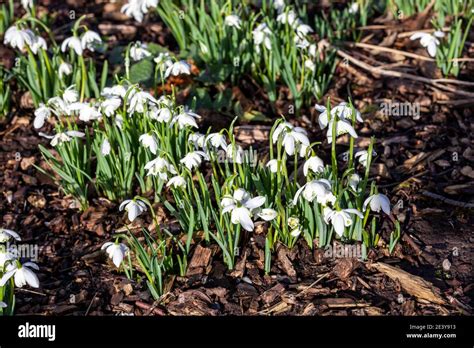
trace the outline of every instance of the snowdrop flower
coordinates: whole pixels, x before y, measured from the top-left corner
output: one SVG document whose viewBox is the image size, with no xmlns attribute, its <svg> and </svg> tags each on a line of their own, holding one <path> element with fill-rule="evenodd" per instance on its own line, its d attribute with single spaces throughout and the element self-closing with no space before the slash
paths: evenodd
<svg viewBox="0 0 474 348">
<path fill-rule="evenodd" d="M 71 74 L 72 72 L 72 67 L 69 63 L 63 62 L 62 62 L 59 67 L 58 72 L 60 78 L 62 79 L 65 75 L 67 76 Z"/>
<path fill-rule="evenodd" d="M 335 133 L 336 131 L 336 136 L 339 136 L 348 133 L 354 138 L 358 138 L 358 136 L 351 124 L 348 122 L 343 120 L 339 120 L 336 122 Z M 330 121 L 327 133 L 327 138 L 329 145 L 330 143 L 331 145 L 333 136 L 332 131 L 333 131 L 332 127 L 333 121 Z"/>
<path fill-rule="evenodd" d="M 339 211 L 333 210 L 326 206 L 323 210 L 323 215 L 324 219 L 327 224 L 331 223 L 333 226 L 335 231 L 340 237 L 343 235 L 345 227 L 348 227 L 352 225 L 353 221 L 350 214 L 354 214 L 362 218 L 364 217 L 363 214 L 356 209 L 344 209 Z"/>
<path fill-rule="evenodd" d="M 166 69 L 164 77 L 166 78 L 171 75 L 174 76 L 183 75 L 181 74 L 190 75 L 191 73 L 191 68 L 190 64 L 183 60 L 176 62 L 171 65 Z"/>
<path fill-rule="evenodd" d="M 7 263 L 13 260 L 15 260 L 15 256 L 14 253 L 11 252 L 11 250 L 7 249 L 4 247 L 0 247 L 0 269 L 3 269 Z"/>
<path fill-rule="evenodd" d="M 208 158 L 207 154 L 201 151 L 196 151 L 192 152 L 189 152 L 184 158 L 179 161 L 183 164 L 190 170 L 194 169 L 192 168 L 197 168 L 202 162 L 203 159 L 208 159 Z"/>
<path fill-rule="evenodd" d="M 12 26 L 5 31 L 4 40 L 4 44 L 9 44 L 13 48 L 17 48 L 22 51 L 23 51 L 26 46 L 31 46 L 35 39 L 35 35 L 32 31 L 28 29 L 26 30 L 20 29 L 16 26 Z"/>
<path fill-rule="evenodd" d="M 334 204 L 336 198 L 333 194 L 331 190 L 331 185 L 329 181 L 325 179 L 321 179 L 315 180 L 309 182 L 304 185 L 297 191 L 293 200 L 293 204 L 296 205 L 299 197 L 302 193 L 303 198 L 310 202 L 311 202 L 316 198 L 317 202 L 323 205 L 327 205 L 329 203 Z"/>
<path fill-rule="evenodd" d="M 290 235 L 296 238 L 297 237 L 301 234 L 302 230 L 300 226 L 300 222 L 298 218 L 296 217 L 289 217 L 287 223 L 290 228 Z"/>
<path fill-rule="evenodd" d="M 367 167 L 368 155 L 368 151 L 366 150 L 362 150 L 355 153 L 355 158 L 358 158 L 360 164 L 364 166 L 365 167 Z M 372 153 L 373 156 L 376 156 L 376 154 L 374 150 Z"/>
<path fill-rule="evenodd" d="M 198 126 L 196 122 L 196 118 L 200 118 L 200 116 L 189 109 L 184 109 L 181 113 L 174 117 L 171 122 L 170 125 L 177 123 L 180 129 L 182 129 L 188 126 L 198 128 Z"/>
<path fill-rule="evenodd" d="M 83 50 L 88 49 L 93 52 L 94 52 L 95 48 L 102 43 L 102 40 L 100 36 L 97 32 L 91 30 L 87 30 L 81 37 L 81 45 L 83 49 Z"/>
<path fill-rule="evenodd" d="M 129 17 L 133 17 L 136 21 L 141 22 L 143 21 L 144 14 L 148 13 L 149 8 L 158 6 L 158 0 L 129 0 L 129 3 L 122 6 L 121 11 L 123 13 Z"/>
<path fill-rule="evenodd" d="M 194 133 L 191 133 L 188 138 L 188 141 L 193 144 L 196 149 L 203 149 L 205 146 L 206 137 L 205 135 L 198 132 Z"/>
<path fill-rule="evenodd" d="M 149 149 L 154 155 L 157 153 L 158 147 L 158 143 L 154 135 L 150 134 L 142 134 L 139 138 L 140 143 L 146 148 L 150 148 Z"/>
<path fill-rule="evenodd" d="M 231 212 L 231 220 L 233 224 L 239 224 L 247 231 L 251 232 L 254 228 L 254 224 L 252 220 L 253 212 L 256 209 L 260 207 L 264 204 L 266 199 L 262 196 L 258 196 L 254 198 L 251 198 L 248 192 L 240 188 L 235 190 L 233 196 L 226 196 L 221 200 L 222 214 L 226 213 Z"/>
<path fill-rule="evenodd" d="M 355 2 L 351 4 L 348 11 L 350 14 L 354 14 L 358 12 L 359 8 L 359 4 L 356 2 Z"/>
<path fill-rule="evenodd" d="M 50 98 L 47 103 L 48 106 L 51 107 L 51 111 L 56 115 L 59 116 L 64 115 L 68 115 L 70 112 L 68 107 L 68 103 L 65 102 L 61 97 L 57 96 L 56 97 Z"/>
<path fill-rule="evenodd" d="M 79 98 L 79 93 L 75 90 L 75 86 L 73 85 L 71 86 L 69 86 L 64 92 L 62 96 L 63 101 L 68 104 L 75 103 Z"/>
<path fill-rule="evenodd" d="M 235 28 L 241 29 L 241 19 L 236 15 L 230 15 L 226 16 L 224 21 L 225 25 L 232 27 L 237 27 Z"/>
<path fill-rule="evenodd" d="M 62 44 L 61 45 L 61 52 L 65 52 L 69 49 L 73 49 L 77 55 L 81 56 L 83 52 L 83 49 L 81 41 L 78 37 L 74 36 L 73 36 L 64 40 Z"/>
<path fill-rule="evenodd" d="M 32 9 L 34 4 L 33 5 L 33 0 L 21 0 L 21 4 L 23 8 L 27 11 L 29 10 L 27 9 Z"/>
<path fill-rule="evenodd" d="M 266 221 L 270 221 L 276 218 L 278 214 L 277 213 L 274 209 L 266 208 L 264 208 L 256 215 Z"/>
<path fill-rule="evenodd" d="M 172 61 L 169 53 L 165 52 L 161 52 L 158 56 L 154 58 L 154 61 L 159 68 L 165 70 L 172 65 L 173 65 L 173 61 Z"/>
<path fill-rule="evenodd" d="M 78 137 L 83 138 L 85 135 L 85 133 L 71 130 L 71 131 L 62 132 L 58 133 L 53 136 L 48 135 L 41 132 L 40 131 L 39 135 L 49 139 L 52 139 L 50 143 L 53 147 L 54 147 L 65 142 L 70 142 L 73 138 Z"/>
<path fill-rule="evenodd" d="M 305 38 L 297 35 L 294 37 L 294 41 L 296 46 L 297 47 L 301 49 L 308 49 L 310 45 L 310 42 Z"/>
<path fill-rule="evenodd" d="M 0 308 L 6 308 L 7 306 L 7 304 L 1 301 L 0 302 Z"/>
<path fill-rule="evenodd" d="M 34 114 L 35 116 L 34 122 L 33 124 L 36 129 L 42 128 L 44 124 L 46 119 L 50 117 L 52 112 L 50 108 L 42 103 L 40 103 L 39 108 L 35 110 Z"/>
<path fill-rule="evenodd" d="M 101 102 L 100 106 L 104 114 L 108 117 L 112 116 L 119 107 L 121 106 L 122 102 L 120 98 L 118 97 L 113 96 L 109 98 L 108 98 Z"/>
<path fill-rule="evenodd" d="M 318 51 L 317 46 L 314 44 L 312 44 L 308 47 L 308 51 L 309 55 L 313 57 L 317 57 Z"/>
<path fill-rule="evenodd" d="M 282 144 L 284 147 L 287 154 L 291 156 L 295 153 L 295 149 L 299 149 L 302 145 L 306 147 L 310 145 L 309 140 L 307 136 L 306 130 L 300 127 L 295 127 L 288 122 L 283 122 L 278 125 L 273 134 L 273 143 L 276 143 L 281 136 L 283 137 Z"/>
<path fill-rule="evenodd" d="M 123 210 L 127 211 L 128 215 L 128 219 L 132 222 L 140 215 L 144 212 L 147 211 L 147 206 L 145 202 L 140 199 L 136 198 L 137 199 L 128 199 L 122 202 L 119 207 L 119 211 L 123 211 Z"/>
<path fill-rule="evenodd" d="M 413 34 L 410 38 L 410 40 L 420 40 L 420 44 L 427 49 L 428 52 L 431 57 L 436 57 L 437 47 L 440 43 L 441 42 L 437 39 L 445 36 L 445 34 L 441 31 L 436 31 L 432 34 L 423 32 L 418 32 Z"/>
<path fill-rule="evenodd" d="M 331 109 L 331 119 L 336 116 L 342 120 L 346 120 L 350 122 L 352 121 L 352 108 L 346 102 L 342 102 Z M 329 121 L 327 110 L 325 106 L 316 104 L 315 109 L 321 113 L 319 116 L 318 121 L 320 128 L 323 129 L 328 126 L 330 119 Z M 356 112 L 356 121 L 363 122 L 360 111 L 355 110 Z"/>
<path fill-rule="evenodd" d="M 224 134 L 218 133 L 212 133 L 207 136 L 205 141 L 206 145 L 209 143 L 213 146 L 212 147 L 216 149 L 221 148 L 224 150 L 227 148 L 226 138 Z"/>
<path fill-rule="evenodd" d="M 167 107 L 163 107 L 159 108 L 155 107 L 152 107 L 149 114 L 150 118 L 162 123 L 166 122 L 167 124 L 171 120 L 173 115 L 171 109 Z"/>
<path fill-rule="evenodd" d="M 298 18 L 296 14 L 293 10 L 288 10 L 290 11 L 280 13 L 277 17 L 277 21 L 283 24 L 287 24 L 291 26 L 296 23 L 298 22 Z"/>
<path fill-rule="evenodd" d="M 109 155 L 111 151 L 111 147 L 110 143 L 107 138 L 104 138 L 104 139 L 101 145 L 101 153 L 104 157 L 105 156 Z"/>
<path fill-rule="evenodd" d="M 119 97 L 124 98 L 127 92 L 127 89 L 122 85 L 115 85 L 111 87 L 106 87 L 102 90 L 101 95 L 107 98 L 107 99 L 115 97 Z"/>
<path fill-rule="evenodd" d="M 275 173 L 277 173 L 278 169 L 278 161 L 277 159 L 273 159 L 269 161 L 268 161 L 266 165 L 267 168 L 269 168 L 270 172 Z"/>
<path fill-rule="evenodd" d="M 161 157 L 157 157 L 157 158 L 147 163 L 144 168 L 148 171 L 147 176 L 151 176 L 150 175 L 154 176 L 158 175 L 161 179 L 167 181 L 168 179 L 168 174 L 177 174 L 177 172 L 173 165 L 171 164 L 165 159 Z"/>
<path fill-rule="evenodd" d="M 101 248 L 101 250 L 105 250 L 109 257 L 113 262 L 116 267 L 119 268 L 125 256 L 128 251 L 129 250 L 127 246 L 122 243 L 105 242 Z"/>
<path fill-rule="evenodd" d="M 364 202 L 363 206 L 363 210 L 365 211 L 367 207 L 367 205 L 369 205 L 371 210 L 376 212 L 380 212 L 381 209 L 385 214 L 390 215 L 391 210 L 390 205 L 390 201 L 388 197 L 386 195 L 382 194 L 375 194 L 373 195 L 368 197 Z"/>
<path fill-rule="evenodd" d="M 39 36 L 35 36 L 33 35 L 34 38 L 30 46 L 30 48 L 33 54 L 37 54 L 39 49 L 47 50 L 47 44 L 44 38 L 43 38 Z"/>
<path fill-rule="evenodd" d="M 92 120 L 96 120 L 101 118 L 103 116 L 102 115 L 95 107 L 91 106 L 87 103 L 76 102 L 69 105 L 69 110 L 72 111 L 79 111 L 79 119 L 84 122 L 88 122 Z"/>
<path fill-rule="evenodd" d="M 254 29 L 252 33 L 255 46 L 256 46 L 257 52 L 260 50 L 260 45 L 262 45 L 263 44 L 269 51 L 271 48 L 271 43 L 270 36 L 272 33 L 271 31 L 268 27 L 266 23 L 261 23 Z"/>
<path fill-rule="evenodd" d="M 39 280 L 35 273 L 31 269 L 39 270 L 39 268 L 36 264 L 31 262 L 27 262 L 23 264 L 19 264 L 19 262 L 11 264 L 9 264 L 6 269 L 6 271 L 3 276 L 0 280 L 0 287 L 3 287 L 10 278 L 14 276 L 14 282 L 16 287 L 20 288 L 26 285 L 30 285 L 31 287 L 38 288 L 39 286 Z"/>
<path fill-rule="evenodd" d="M 285 6 L 285 1 L 283 0 L 274 0 L 273 3 L 273 7 L 279 12 L 280 12 L 284 9 L 286 5 Z"/>
<path fill-rule="evenodd" d="M 313 32 L 313 30 L 309 25 L 301 23 L 300 22 L 296 28 L 296 32 L 298 36 L 303 37 Z"/>
<path fill-rule="evenodd" d="M 169 179 L 169 180 L 166 185 L 168 187 L 172 186 L 175 188 L 186 188 L 186 181 L 182 176 L 178 175 Z"/>
<path fill-rule="evenodd" d="M 324 164 L 322 160 L 317 156 L 312 156 L 305 162 L 303 168 L 303 172 L 305 176 L 308 176 L 308 171 L 310 170 L 315 173 L 322 173 L 324 170 Z"/>
<path fill-rule="evenodd" d="M 304 66 L 309 70 L 313 72 L 315 71 L 316 66 L 310 59 L 306 59 L 304 63 Z"/>
<path fill-rule="evenodd" d="M 14 231 L 8 229 L 0 228 L 0 243 L 4 243 L 8 241 L 12 238 L 18 241 L 22 240 L 21 239 L 19 235 Z"/>
<path fill-rule="evenodd" d="M 133 61 L 139 61 L 147 57 L 151 56 L 151 54 L 147 49 L 147 45 L 143 44 L 139 41 L 138 41 L 130 47 L 130 57 L 131 57 Z"/>
<path fill-rule="evenodd" d="M 357 174 L 351 174 L 348 178 L 348 184 L 354 191 L 358 191 L 357 188 L 358 184 L 359 184 L 361 179 L 359 175 Z"/>
<path fill-rule="evenodd" d="M 142 113 L 145 111 L 145 107 L 149 101 L 155 104 L 159 103 L 158 102 L 150 93 L 143 91 L 138 90 L 140 91 L 135 91 L 131 93 L 133 95 L 129 96 L 129 103 L 128 112 L 131 114 L 135 112 Z"/>
<path fill-rule="evenodd" d="M 226 147 L 225 151 L 226 153 L 226 157 L 231 161 L 229 162 L 234 163 L 243 164 L 244 154 L 243 148 L 239 145 L 235 144 L 234 146 L 232 143 Z"/>
</svg>

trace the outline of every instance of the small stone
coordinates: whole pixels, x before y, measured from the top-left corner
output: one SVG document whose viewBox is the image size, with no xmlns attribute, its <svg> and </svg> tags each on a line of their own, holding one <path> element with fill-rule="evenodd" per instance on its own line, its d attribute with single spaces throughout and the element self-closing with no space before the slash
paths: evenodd
<svg viewBox="0 0 474 348">
<path fill-rule="evenodd" d="M 442 267 L 445 272 L 448 272 L 449 271 L 451 267 L 451 263 L 448 259 L 444 259 L 442 263 Z"/>
</svg>

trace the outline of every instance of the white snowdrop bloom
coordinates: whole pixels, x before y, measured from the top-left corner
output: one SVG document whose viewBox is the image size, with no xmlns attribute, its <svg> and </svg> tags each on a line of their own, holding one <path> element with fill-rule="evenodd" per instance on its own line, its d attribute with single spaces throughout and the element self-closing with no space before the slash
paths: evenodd
<svg viewBox="0 0 474 348">
<path fill-rule="evenodd" d="M 28 9 L 32 9 L 34 4 L 33 1 L 34 0 L 21 0 L 21 3 L 22 7 L 26 10 L 24 11 L 28 11 Z"/>
<path fill-rule="evenodd" d="M 62 132 L 58 133 L 53 136 L 48 135 L 41 132 L 40 131 L 39 135 L 49 139 L 52 139 L 50 143 L 53 147 L 54 147 L 65 142 L 70 142 L 73 138 L 77 137 L 82 138 L 85 136 L 85 133 L 77 131 L 65 131 L 67 132 Z"/>
<path fill-rule="evenodd" d="M 192 152 L 189 152 L 185 157 L 180 160 L 180 163 L 184 164 L 187 169 L 192 170 L 193 168 L 197 168 L 201 164 L 203 159 L 208 159 L 208 158 L 207 154 L 201 151 L 196 151 Z"/>
<path fill-rule="evenodd" d="M 190 75 L 191 73 L 191 68 L 190 64 L 183 60 L 175 62 L 166 69 L 164 76 L 166 78 L 171 75 L 174 76 L 183 75 L 181 74 Z"/>
<path fill-rule="evenodd" d="M 351 4 L 348 10 L 349 13 L 354 14 L 358 12 L 359 8 L 359 4 L 356 2 L 355 2 Z"/>
<path fill-rule="evenodd" d="M 243 148 L 239 145 L 235 144 L 234 146 L 232 143 L 227 146 L 225 150 L 226 154 L 226 156 L 229 160 L 231 163 L 235 163 L 242 164 L 244 159 L 244 152 Z"/>
<path fill-rule="evenodd" d="M 127 246 L 122 243 L 105 242 L 101 248 L 101 250 L 105 250 L 109 257 L 113 262 L 116 267 L 119 268 L 125 256 L 128 251 L 129 250 Z"/>
<path fill-rule="evenodd" d="M 288 218 L 287 224 L 290 229 L 290 235 L 296 238 L 297 237 L 301 234 L 302 230 L 300 226 L 300 221 L 297 217 L 293 217 L 293 216 Z"/>
<path fill-rule="evenodd" d="M 296 14 L 293 10 L 289 10 L 281 13 L 277 16 L 277 21 L 283 24 L 287 24 L 291 26 L 298 23 L 298 18 Z"/>
<path fill-rule="evenodd" d="M 94 52 L 98 45 L 102 44 L 102 40 L 100 36 L 97 32 L 91 30 L 87 30 L 86 32 L 82 34 L 81 39 L 81 46 L 83 50 L 87 49 L 93 52 Z"/>
<path fill-rule="evenodd" d="M 70 64 L 66 62 L 62 62 L 60 65 L 58 70 L 58 74 L 61 80 L 64 76 L 66 76 L 71 75 L 72 71 L 73 73 L 71 64 Z"/>
<path fill-rule="evenodd" d="M 300 22 L 296 28 L 296 32 L 298 36 L 303 37 L 313 32 L 313 29 L 309 25 L 301 23 Z"/>
<path fill-rule="evenodd" d="M 354 156 L 356 157 L 354 158 L 358 158 L 360 164 L 364 166 L 365 167 L 367 167 L 368 155 L 368 151 L 366 150 L 363 150 L 356 152 Z M 377 155 L 375 151 L 372 151 L 372 155 L 375 156 Z"/>
<path fill-rule="evenodd" d="M 286 5 L 284 0 L 274 0 L 273 3 L 273 7 L 279 12 L 280 12 L 284 9 Z"/>
<path fill-rule="evenodd" d="M 50 98 L 47 103 L 53 113 L 58 116 L 64 115 L 68 115 L 70 112 L 68 106 L 68 105 L 61 97 L 57 96 L 56 97 Z"/>
<path fill-rule="evenodd" d="M 65 103 L 69 104 L 77 102 L 79 98 L 79 93 L 75 90 L 75 86 L 73 85 L 71 86 L 69 86 L 64 92 L 62 96 L 62 100 L 63 99 Z"/>
<path fill-rule="evenodd" d="M 92 106 L 87 103 L 76 102 L 69 105 L 69 110 L 74 111 L 78 111 L 79 113 L 79 119 L 84 122 L 90 122 L 90 121 L 99 119 L 103 116 L 102 115 L 96 108 Z"/>
<path fill-rule="evenodd" d="M 363 210 L 365 211 L 367 207 L 367 205 L 369 205 L 371 210 L 376 212 L 380 212 L 381 209 L 385 214 L 390 215 L 391 210 L 389 198 L 386 195 L 382 194 L 375 194 L 373 195 L 368 197 L 364 202 L 363 206 Z"/>
<path fill-rule="evenodd" d="M 172 65 L 173 65 L 173 62 L 169 53 L 167 52 L 160 52 L 157 57 L 154 58 L 154 61 L 158 67 L 159 68 L 165 70 Z"/>
<path fill-rule="evenodd" d="M 6 308 L 7 306 L 7 304 L 1 301 L 0 302 L 0 308 Z"/>
<path fill-rule="evenodd" d="M 206 138 L 206 142 L 205 140 L 206 145 L 212 144 L 210 145 L 215 149 L 221 148 L 221 149 L 225 150 L 227 147 L 226 139 L 225 135 L 224 135 L 220 133 L 210 133 Z"/>
<path fill-rule="evenodd" d="M 171 164 L 165 159 L 161 157 L 157 157 L 157 158 L 147 163 L 146 164 L 144 168 L 148 171 L 147 176 L 154 176 L 158 175 L 162 180 L 167 181 L 168 179 L 168 174 L 174 174 L 172 175 L 178 174 L 176 170 L 172 164 Z"/>
<path fill-rule="evenodd" d="M 145 202 L 140 199 L 136 198 L 138 199 L 128 199 L 122 202 L 119 207 L 119 211 L 123 211 L 123 210 L 127 211 L 128 215 L 128 219 L 132 222 L 140 215 L 144 212 L 148 211 L 147 210 L 147 206 Z"/>
<path fill-rule="evenodd" d="M 271 50 L 271 41 L 270 36 L 272 33 L 270 29 L 268 27 L 266 23 L 261 23 L 252 32 L 254 44 L 255 44 L 257 52 L 260 50 L 260 46 L 263 44 L 268 50 Z"/>
<path fill-rule="evenodd" d="M 129 103 L 128 112 L 131 114 L 135 112 L 141 113 L 145 112 L 146 107 L 149 102 L 156 104 L 159 102 L 149 93 L 144 91 L 139 90 L 131 93 L 132 95 L 129 94 L 128 99 L 128 105 Z"/>
<path fill-rule="evenodd" d="M 310 42 L 305 38 L 297 35 L 294 37 L 294 41 L 297 48 L 304 49 L 308 49 L 310 45 Z"/>
<path fill-rule="evenodd" d="M 308 48 L 308 52 L 310 56 L 315 58 L 316 56 L 317 58 L 318 51 L 317 46 L 314 44 L 310 44 L 310 46 Z"/>
<path fill-rule="evenodd" d="M 256 215 L 266 221 L 270 221 L 276 218 L 278 214 L 277 213 L 274 209 L 266 208 L 264 208 Z"/>
<path fill-rule="evenodd" d="M 101 109 L 106 116 L 109 117 L 113 115 L 117 109 L 121 106 L 122 102 L 120 98 L 118 97 L 112 96 L 102 101 L 100 105 Z"/>
<path fill-rule="evenodd" d="M 358 136 L 351 124 L 347 121 L 342 120 L 338 120 L 336 124 L 336 137 L 348 133 L 351 137 L 356 138 L 358 138 Z M 332 142 L 333 135 L 332 134 L 333 129 L 332 128 L 332 121 L 330 121 L 327 133 L 327 139 L 329 144 L 333 143 Z"/>
<path fill-rule="evenodd" d="M 310 59 L 306 59 L 304 63 L 304 66 L 309 70 L 313 72 L 315 71 L 316 66 Z"/>
<path fill-rule="evenodd" d="M 19 235 L 19 234 L 12 230 L 1 228 L 0 229 L 0 243 L 4 243 L 8 241 L 13 238 L 14 239 L 18 241 L 22 240 L 21 239 Z"/>
<path fill-rule="evenodd" d="M 124 98 L 127 92 L 127 89 L 122 85 L 115 85 L 111 87 L 106 87 L 102 90 L 101 95 L 107 98 L 118 97 Z"/>
<path fill-rule="evenodd" d="M 171 121 L 170 125 L 177 123 L 180 129 L 182 129 L 188 126 L 195 127 L 193 128 L 198 128 L 198 126 L 196 122 L 196 118 L 200 118 L 200 116 L 189 109 L 184 109 L 181 113 L 175 116 Z"/>
<path fill-rule="evenodd" d="M 331 118 L 335 116 L 339 117 L 339 119 L 344 120 L 351 122 L 352 118 L 352 108 L 346 102 L 342 102 L 331 109 Z M 320 105 L 316 104 L 315 109 L 321 113 L 319 116 L 318 121 L 320 128 L 323 129 L 327 127 L 329 123 L 329 119 L 326 107 L 324 105 Z M 356 114 L 355 117 L 357 122 L 364 122 L 359 111 L 355 110 Z"/>
<path fill-rule="evenodd" d="M 362 218 L 364 217 L 363 214 L 356 209 L 344 209 L 339 211 L 333 210 L 328 207 L 324 207 L 323 211 L 323 215 L 324 219 L 327 224 L 331 223 L 333 226 L 336 233 L 341 237 L 344 233 L 344 229 L 352 225 L 353 221 L 350 214 L 354 214 Z"/>
<path fill-rule="evenodd" d="M 77 55 L 81 56 L 83 52 L 83 49 L 81 41 L 78 37 L 74 36 L 73 36 L 64 40 L 61 45 L 61 52 L 65 52 L 69 49 L 73 49 Z"/>
<path fill-rule="evenodd" d="M 300 127 L 294 127 L 291 123 L 287 122 L 281 122 L 277 127 L 274 132 L 272 137 L 273 143 L 277 143 L 278 139 L 282 136 L 282 144 L 285 149 L 286 153 L 291 156 L 295 153 L 295 150 L 299 150 L 301 146 L 308 146 L 310 145 L 306 130 Z"/>
<path fill-rule="evenodd" d="M 357 190 L 358 184 L 359 184 L 361 179 L 359 175 L 357 174 L 351 174 L 348 178 L 348 185 L 355 191 L 359 191 Z"/>
<path fill-rule="evenodd" d="M 178 175 L 169 179 L 169 180 L 166 185 L 167 187 L 182 188 L 186 188 L 186 181 L 182 176 Z"/>
<path fill-rule="evenodd" d="M 254 224 L 252 220 L 253 212 L 256 209 L 262 206 L 265 202 L 266 198 L 262 196 L 258 196 L 254 198 L 251 198 L 249 193 L 242 189 L 238 187 L 234 192 L 233 196 L 224 196 L 221 201 L 222 213 L 226 213 L 231 212 L 231 220 L 233 224 L 239 224 L 246 230 L 250 232 L 254 230 Z"/>
<path fill-rule="evenodd" d="M 173 116 L 173 114 L 170 108 L 166 107 L 167 106 L 158 108 L 154 106 L 155 107 L 152 107 L 149 113 L 150 118 L 162 123 L 166 123 L 170 122 Z"/>
<path fill-rule="evenodd" d="M 272 159 L 267 162 L 266 167 L 269 168 L 270 172 L 275 173 L 277 173 L 278 169 L 278 160 L 276 159 Z"/>
<path fill-rule="evenodd" d="M 4 247 L 1 247 L 0 250 L 0 269 L 3 269 L 7 263 L 11 261 L 16 259 L 16 255 L 11 250 Z"/>
<path fill-rule="evenodd" d="M 315 173 L 322 173 L 324 170 L 324 164 L 322 160 L 322 159 L 317 156 L 312 156 L 304 163 L 303 170 L 304 176 L 308 176 L 309 169 L 310 170 Z"/>
<path fill-rule="evenodd" d="M 144 14 L 148 13 L 149 9 L 158 5 L 158 0 L 129 0 L 129 2 L 121 7 L 121 12 L 129 17 L 133 17 L 136 21 L 141 22 L 143 21 Z"/>
<path fill-rule="evenodd" d="M 30 47 L 34 41 L 36 37 L 32 31 L 28 29 L 24 30 L 20 29 L 16 26 L 12 26 L 7 29 L 4 35 L 4 44 L 9 44 L 13 48 L 17 48 L 22 51 L 23 51 L 26 46 Z"/>
<path fill-rule="evenodd" d="M 420 40 L 420 44 L 427 49 L 428 52 L 431 57 L 436 57 L 437 47 L 440 43 L 441 42 L 437 39 L 445 36 L 445 34 L 441 31 L 436 31 L 432 34 L 423 32 L 418 32 L 413 34 L 410 38 L 410 40 Z"/>
<path fill-rule="evenodd" d="M 225 25 L 236 28 L 241 29 L 241 20 L 239 16 L 233 14 L 231 15 L 226 16 L 224 21 Z"/>
<path fill-rule="evenodd" d="M 27 262 L 20 265 L 18 261 L 7 266 L 6 271 L 3 276 L 0 280 L 0 287 L 3 287 L 10 278 L 14 276 L 14 282 L 16 287 L 20 288 L 26 285 L 36 288 L 40 287 L 39 286 L 39 280 L 37 276 L 31 269 L 39 270 L 39 268 L 36 264 L 31 262 Z"/>
<path fill-rule="evenodd" d="M 130 57 L 131 57 L 133 61 L 139 61 L 147 57 L 151 56 L 151 54 L 147 49 L 147 45 L 138 41 L 132 45 L 130 49 Z"/>
<path fill-rule="evenodd" d="M 33 33 L 34 38 L 30 46 L 30 48 L 33 54 L 37 54 L 39 50 L 40 49 L 47 50 L 47 44 L 44 38 L 43 38 L 39 36 L 34 36 L 34 34 Z"/>
<path fill-rule="evenodd" d="M 111 151 L 111 147 L 110 143 L 107 138 L 104 138 L 104 139 L 101 145 L 101 153 L 104 157 L 105 156 L 109 155 Z"/>
<path fill-rule="evenodd" d="M 148 148 L 151 152 L 151 153 L 155 155 L 157 153 L 158 147 L 158 143 L 156 137 L 152 134 L 148 134 L 150 133 L 146 134 L 142 134 L 139 138 L 140 143 L 146 148 Z"/>
<path fill-rule="evenodd" d="M 34 124 L 33 122 L 34 128 L 38 129 L 43 127 L 46 120 L 50 117 L 52 112 L 50 108 L 42 103 L 40 103 L 39 108 L 35 110 L 34 115 L 35 115 Z"/>
<path fill-rule="evenodd" d="M 197 149 L 203 149 L 205 146 L 206 136 L 203 134 L 197 132 L 195 133 L 191 133 L 188 138 L 188 141 L 194 144 L 194 147 Z"/>
<path fill-rule="evenodd" d="M 114 122 L 116 126 L 120 129 L 122 129 L 123 125 L 123 118 L 122 116 L 118 114 L 115 118 L 115 122 Z"/>
<path fill-rule="evenodd" d="M 334 204 L 336 198 L 333 194 L 331 190 L 331 185 L 329 181 L 325 179 L 320 179 L 318 180 L 313 180 L 309 182 L 304 185 L 297 191 L 293 200 L 293 204 L 296 205 L 298 201 L 299 196 L 302 195 L 307 201 L 312 202 L 315 198 L 318 203 L 323 205 L 327 205 L 329 203 Z"/>
</svg>

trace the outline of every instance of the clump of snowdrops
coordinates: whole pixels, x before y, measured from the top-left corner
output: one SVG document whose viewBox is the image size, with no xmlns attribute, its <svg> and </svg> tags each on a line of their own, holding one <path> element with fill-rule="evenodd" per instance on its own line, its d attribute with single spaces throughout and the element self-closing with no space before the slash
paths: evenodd
<svg viewBox="0 0 474 348">
<path fill-rule="evenodd" d="M 21 241 L 20 235 L 16 232 L 8 229 L 0 228 L 0 315 L 12 315 L 15 307 L 15 287 L 21 288 L 26 285 L 35 288 L 39 288 L 39 280 L 35 272 L 40 269 L 34 262 L 21 262 L 18 250 L 15 246 L 15 242 Z"/>
</svg>

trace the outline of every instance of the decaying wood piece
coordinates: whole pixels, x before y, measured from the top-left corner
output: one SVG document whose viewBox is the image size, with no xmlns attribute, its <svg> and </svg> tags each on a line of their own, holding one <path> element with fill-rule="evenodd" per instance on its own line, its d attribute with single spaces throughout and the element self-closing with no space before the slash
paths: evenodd
<svg viewBox="0 0 474 348">
<path fill-rule="evenodd" d="M 419 299 L 442 305 L 446 303 L 444 299 L 439 295 L 440 290 L 435 287 L 430 283 L 419 277 L 409 273 L 396 267 L 391 266 L 387 264 L 379 262 L 380 263 L 375 263 L 370 266 L 382 273 L 386 275 L 391 279 L 399 282 L 402 288 L 411 295 Z"/>
</svg>

